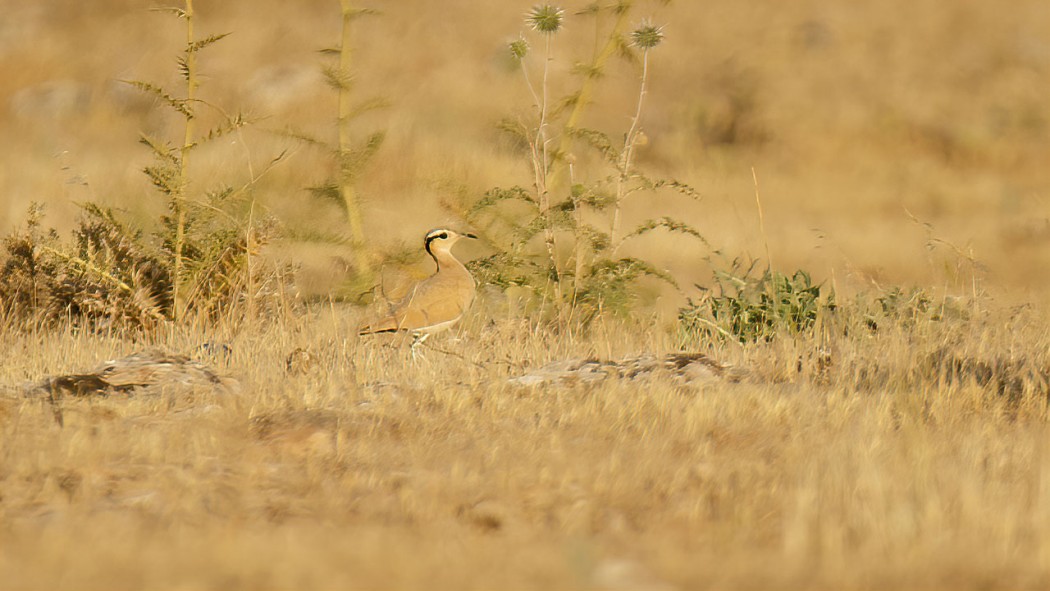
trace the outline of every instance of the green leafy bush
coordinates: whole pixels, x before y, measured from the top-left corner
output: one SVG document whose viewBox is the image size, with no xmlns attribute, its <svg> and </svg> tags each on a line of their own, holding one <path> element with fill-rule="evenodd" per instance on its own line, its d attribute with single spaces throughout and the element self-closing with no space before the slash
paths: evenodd
<svg viewBox="0 0 1050 591">
<path fill-rule="evenodd" d="M 682 335 L 687 341 L 732 339 L 743 343 L 771 340 L 783 334 L 795 335 L 813 330 L 821 315 L 836 309 L 834 292 L 820 284 L 814 284 L 810 275 L 801 269 L 789 275 L 766 268 L 759 273 L 754 262 L 745 270 L 738 259 L 728 271 L 718 269 L 714 274 L 714 285 L 711 289 L 698 286 L 702 294 L 695 300 L 691 299 L 679 312 L 679 324 Z"/>
</svg>

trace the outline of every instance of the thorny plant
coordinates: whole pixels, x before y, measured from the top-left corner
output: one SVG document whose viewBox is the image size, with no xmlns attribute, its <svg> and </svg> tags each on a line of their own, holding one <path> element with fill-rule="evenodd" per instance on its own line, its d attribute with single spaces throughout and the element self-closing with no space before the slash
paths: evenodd
<svg viewBox="0 0 1050 591">
<path fill-rule="evenodd" d="M 144 246 L 141 233 L 130 229 L 116 219 L 110 211 L 89 203 L 83 206 L 83 213 L 69 243 L 62 243 L 57 231 L 42 229 L 43 208 L 35 204 L 30 206 L 24 228 L 18 229 L 4 238 L 3 243 L 6 259 L 0 271 L 0 307 L 6 319 L 19 319 L 36 324 L 46 324 L 65 319 L 93 330 L 130 327 L 151 328 L 171 309 L 170 269 Z"/>
<path fill-rule="evenodd" d="M 185 0 L 184 8 L 169 7 L 163 10 L 173 13 L 186 24 L 186 43 L 177 61 L 184 84 L 184 98 L 179 98 L 162 87 L 137 79 L 128 83 L 157 97 L 183 120 L 183 134 L 179 145 L 143 134 L 142 141 L 153 153 L 156 162 L 143 170 L 154 186 L 168 201 L 169 214 L 162 219 L 163 253 L 170 263 L 172 303 L 169 316 L 178 322 L 189 310 L 212 313 L 217 311 L 218 302 L 243 297 L 252 315 L 259 288 L 270 280 L 254 274 L 260 247 L 273 236 L 274 223 L 255 219 L 254 187 L 263 176 L 285 159 L 287 151 L 275 156 L 263 170 L 256 173 L 249 160 L 250 179 L 239 186 L 224 184 L 201 193 L 192 189 L 190 156 L 203 145 L 230 134 L 236 134 L 251 121 L 241 113 L 231 115 L 220 107 L 198 97 L 199 80 L 198 53 L 226 37 L 228 33 L 197 39 L 194 35 L 195 14 L 192 0 Z M 198 122 L 204 120 L 204 109 L 218 122 L 213 127 L 198 133 Z"/>
<path fill-rule="evenodd" d="M 362 199 L 356 185 L 358 179 L 379 150 L 385 138 L 385 131 L 372 132 L 356 142 L 352 127 L 353 122 L 363 114 L 386 107 L 389 103 L 381 97 L 372 97 L 356 102 L 354 96 L 354 64 L 353 25 L 361 17 L 375 15 L 376 10 L 356 7 L 354 0 L 341 0 L 341 37 L 338 47 L 321 49 L 320 54 L 337 62 L 323 65 L 322 72 L 327 83 L 337 93 L 338 105 L 337 121 L 338 135 L 335 143 L 293 130 L 287 130 L 283 134 L 316 147 L 330 155 L 337 169 L 334 175 L 322 184 L 308 188 L 314 196 L 337 203 L 346 217 L 349 233 L 349 245 L 352 249 L 357 285 L 370 284 L 374 278 L 374 253 L 369 251 L 362 211 Z"/>
<path fill-rule="evenodd" d="M 142 170 L 166 201 L 167 211 L 159 220 L 159 231 L 147 234 L 119 220 L 114 212 L 92 203 L 82 204 L 83 214 L 69 244 L 62 243 L 55 231 L 42 231 L 42 208 L 31 206 L 25 229 L 5 238 L 6 259 L 0 281 L 6 315 L 48 320 L 67 317 L 93 328 L 150 328 L 162 321 L 182 321 L 192 313 L 201 316 L 255 315 L 257 303 L 281 299 L 290 274 L 263 261 L 259 249 L 275 235 L 275 223 L 255 218 L 254 185 L 285 157 L 285 152 L 274 158 L 265 169 L 256 173 L 249 162 L 250 180 L 238 186 L 224 185 L 204 192 L 196 190 L 191 175 L 191 155 L 201 146 L 229 134 L 237 134 L 250 121 L 241 114 L 232 115 L 198 97 L 198 54 L 227 35 L 195 39 L 193 1 L 186 0 L 183 8 L 164 8 L 186 23 L 186 43 L 177 61 L 184 85 L 182 97 L 158 85 L 136 79 L 125 82 L 153 96 L 183 119 L 182 137 L 174 141 L 143 134 L 140 141 L 151 150 L 155 161 Z M 209 117 L 218 118 L 218 124 L 199 134 L 197 123 Z"/>
<path fill-rule="evenodd" d="M 607 6 L 595 4 L 576 15 L 595 17 L 596 51 L 590 62 L 575 69 L 581 78 L 577 89 L 557 102 L 552 100 L 551 64 L 555 59 L 555 42 L 566 18 L 563 9 L 547 4 L 536 6 L 526 16 L 526 24 L 540 41 L 542 69 L 538 77 L 530 73 L 530 41 L 524 34 L 509 44 L 509 51 L 519 65 L 533 106 L 531 116 L 505 120 L 500 127 L 521 142 L 532 179 L 531 187 L 493 188 L 464 213 L 498 250 L 494 255 L 474 261 L 470 266 L 480 281 L 504 287 L 514 285 L 527 286 L 537 294 L 549 315 L 566 326 L 574 320 L 586 324 L 602 311 L 625 312 L 633 305 L 637 283 L 647 276 L 657 278 L 677 287 L 672 276 L 648 261 L 620 254 L 621 248 L 631 240 L 658 229 L 685 234 L 707 244 L 700 232 L 681 220 L 668 216 L 654 217 L 627 231 L 623 230 L 623 207 L 631 196 L 671 188 L 692 199 L 700 197 L 691 187 L 672 179 L 651 179 L 636 168 L 637 149 L 647 142 L 641 123 L 650 74 L 650 54 L 664 38 L 663 29 L 645 20 L 628 36 L 623 35 L 633 2 L 623 1 Z M 640 66 L 638 100 L 622 142 L 615 141 L 606 133 L 580 125 L 585 106 L 590 103 L 598 80 L 605 74 L 608 60 L 616 52 Z M 598 156 L 595 164 L 578 171 L 583 160 L 571 151 L 579 144 Z M 603 29 L 599 15 L 610 12 L 615 18 L 611 29 Z M 535 244 L 542 235 L 542 251 Z"/>
</svg>

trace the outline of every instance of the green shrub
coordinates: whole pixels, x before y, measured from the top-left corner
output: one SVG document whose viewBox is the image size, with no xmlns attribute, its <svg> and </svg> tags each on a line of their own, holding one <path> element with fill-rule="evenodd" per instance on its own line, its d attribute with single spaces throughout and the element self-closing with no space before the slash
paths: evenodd
<svg viewBox="0 0 1050 591">
<path fill-rule="evenodd" d="M 771 340 L 780 335 L 796 335 L 811 331 L 822 315 L 836 309 L 834 292 L 820 284 L 813 284 L 810 274 L 800 269 L 788 275 L 767 268 L 759 273 L 754 262 L 744 270 L 738 259 L 728 271 L 715 270 L 713 288 L 698 287 L 702 292 L 696 300 L 691 299 L 679 312 L 679 328 L 686 342 L 732 339 L 743 343 Z"/>
</svg>

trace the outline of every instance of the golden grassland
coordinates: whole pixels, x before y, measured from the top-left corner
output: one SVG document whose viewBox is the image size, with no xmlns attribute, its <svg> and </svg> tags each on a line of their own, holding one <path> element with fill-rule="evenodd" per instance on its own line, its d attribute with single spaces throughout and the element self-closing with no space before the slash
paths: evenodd
<svg viewBox="0 0 1050 591">
<path fill-rule="evenodd" d="M 706 352 L 752 372 L 744 382 L 687 388 L 670 381 L 524 390 L 506 385 L 505 378 L 556 359 L 670 351 L 679 346 L 669 315 L 685 298 L 669 291 L 631 323 L 599 320 L 588 334 L 558 334 L 538 327 L 487 290 L 464 325 L 414 361 L 403 343 L 354 336 L 360 309 L 325 304 L 266 320 L 171 327 L 140 337 L 3 327 L 0 405 L 0 588 L 799 588 L 1032 589 L 1050 586 L 1050 432 L 1047 428 L 1046 370 L 1050 365 L 1050 102 L 1050 13 L 1041 0 L 847 3 L 822 1 L 703 3 L 640 4 L 666 27 L 667 40 L 654 52 L 641 167 L 692 184 L 705 198 L 698 204 L 663 194 L 635 204 L 632 218 L 670 207 L 728 256 L 766 256 L 781 270 L 806 268 L 845 295 L 889 285 L 916 285 L 940 295 L 965 296 L 969 317 L 952 323 L 928 319 L 863 335 L 831 335 L 743 347 L 703 343 Z M 140 130 L 173 135 L 177 121 L 115 79 L 145 79 L 170 84 L 183 31 L 145 1 L 55 1 L 4 7 L 0 43 L 0 231 L 17 226 L 31 200 L 48 204 L 48 225 L 72 227 L 81 201 L 96 200 L 146 224 L 165 207 L 140 172 L 150 156 L 136 141 Z M 529 183 L 528 170 L 494 124 L 529 107 L 521 78 L 500 54 L 532 2 L 455 2 L 389 2 L 359 30 L 355 92 L 392 103 L 357 122 L 359 133 L 386 128 L 388 139 L 361 181 L 367 226 L 380 250 L 416 243 L 430 226 L 460 223 L 449 211 L 493 187 Z M 202 56 L 206 100 L 258 115 L 260 122 L 196 157 L 192 174 L 197 191 L 247 181 L 284 149 L 292 154 L 254 187 L 260 210 L 280 218 L 291 236 L 346 233 L 340 210 L 304 190 L 332 173 L 326 157 L 273 133 L 288 126 L 334 136 L 335 99 L 318 73 L 318 49 L 338 42 L 338 2 L 198 2 L 201 34 L 233 32 Z M 189 354 L 204 342 L 230 342 L 231 359 L 204 359 L 239 382 L 230 392 L 169 392 L 64 403 L 64 427 L 44 401 L 20 396 L 17 386 L 155 345 Z M 346 278 L 346 248 L 291 239 L 274 250 L 301 265 L 300 287 L 307 294 L 327 294 Z M 636 72 L 621 63 L 603 80 L 587 123 L 619 135 L 636 99 Z M 709 280 L 708 251 L 655 236 L 635 247 L 688 285 Z M 1016 363 L 1017 390 L 924 371 L 923 361 L 943 350 L 962 360 Z M 571 17 L 559 42 L 554 84 L 572 88 L 568 65 L 591 51 L 591 24 Z M 318 359 L 303 375 L 288 375 L 284 359 L 299 346 Z M 765 232 L 758 224 L 752 168 L 759 181 Z M 462 249 L 466 259 L 486 253 L 482 244 Z"/>
<path fill-rule="evenodd" d="M 446 340 L 413 362 L 406 347 L 352 336 L 356 313 L 331 307 L 281 324 L 215 331 L 234 346 L 230 361 L 210 360 L 241 384 L 234 390 L 142 394 L 64 403 L 61 429 L 44 399 L 2 398 L 0 572 L 6 588 L 836 588 L 1044 588 L 1050 572 L 1050 467 L 1045 374 L 1010 398 L 971 381 L 916 374 L 914 360 L 947 343 L 957 355 L 988 359 L 1009 342 L 1012 360 L 1032 356 L 1050 368 L 1050 338 L 1031 317 L 1004 318 L 951 330 L 895 331 L 862 339 L 832 339 L 830 371 L 814 368 L 811 342 L 715 350 L 716 355 L 754 372 L 743 383 L 684 388 L 670 381 L 524 389 L 506 385 L 506 377 L 551 360 L 591 354 L 605 357 L 672 348 L 669 338 L 623 326 L 587 337 L 555 336 L 519 323 L 470 321 L 462 341 Z M 184 329 L 141 342 L 71 333 L 2 333 L 5 350 L 12 352 L 0 379 L 17 384 L 61 368 L 91 367 L 102 353 L 119 356 L 152 344 L 190 351 L 203 333 Z M 303 375 L 287 375 L 284 355 L 298 347 L 308 347 L 318 361 Z"/>
</svg>

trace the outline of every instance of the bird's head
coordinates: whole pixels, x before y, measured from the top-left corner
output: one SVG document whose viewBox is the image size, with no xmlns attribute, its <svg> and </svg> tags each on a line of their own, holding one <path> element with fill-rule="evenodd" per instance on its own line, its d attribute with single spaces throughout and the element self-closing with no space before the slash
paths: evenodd
<svg viewBox="0 0 1050 591">
<path fill-rule="evenodd" d="M 477 239 L 476 235 L 469 233 L 461 233 L 450 229 L 442 228 L 436 228 L 428 232 L 425 237 L 424 244 L 426 251 L 431 254 L 436 250 L 448 251 L 456 242 L 462 238 Z"/>
</svg>

